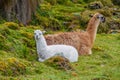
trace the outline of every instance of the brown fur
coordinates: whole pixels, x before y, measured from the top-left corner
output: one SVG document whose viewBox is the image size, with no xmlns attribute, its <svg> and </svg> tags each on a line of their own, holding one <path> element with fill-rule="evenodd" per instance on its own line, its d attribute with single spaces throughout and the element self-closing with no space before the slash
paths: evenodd
<svg viewBox="0 0 120 80">
<path fill-rule="evenodd" d="M 91 54 L 91 49 L 93 45 L 96 35 L 97 31 L 97 28 L 100 22 L 100 21 L 101 20 L 97 19 L 97 15 L 99 15 L 99 13 L 96 13 L 90 20 L 88 24 L 87 28 L 85 32 L 68 32 L 62 33 L 51 35 L 46 35 L 45 37 L 48 45 L 55 44 L 62 44 L 74 46 L 78 51 L 79 53 L 79 55 L 86 54 Z"/>
</svg>

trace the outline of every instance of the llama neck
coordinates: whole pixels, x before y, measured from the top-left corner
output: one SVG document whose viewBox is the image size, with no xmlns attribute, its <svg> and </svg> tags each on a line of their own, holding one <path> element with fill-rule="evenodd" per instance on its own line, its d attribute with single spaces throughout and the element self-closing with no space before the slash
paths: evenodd
<svg viewBox="0 0 120 80">
<path fill-rule="evenodd" d="M 89 22 L 86 30 L 88 33 L 90 37 L 91 42 L 92 46 L 96 37 L 97 31 L 97 29 L 100 23 L 100 20 L 95 18 L 96 17 L 92 17 Z"/>
<path fill-rule="evenodd" d="M 36 40 L 37 52 L 39 54 L 41 53 L 39 52 L 43 52 L 46 51 L 47 47 L 47 44 L 45 39 L 43 35 L 41 35 L 40 39 Z"/>
</svg>

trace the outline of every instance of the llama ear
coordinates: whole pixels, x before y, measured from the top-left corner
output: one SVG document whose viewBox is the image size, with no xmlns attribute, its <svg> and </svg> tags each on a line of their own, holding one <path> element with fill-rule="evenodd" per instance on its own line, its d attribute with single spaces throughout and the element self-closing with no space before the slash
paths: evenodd
<svg viewBox="0 0 120 80">
<path fill-rule="evenodd" d="M 93 17 L 93 14 L 90 14 L 89 17 Z"/>
<path fill-rule="evenodd" d="M 43 34 L 47 32 L 46 31 L 42 31 Z"/>
</svg>

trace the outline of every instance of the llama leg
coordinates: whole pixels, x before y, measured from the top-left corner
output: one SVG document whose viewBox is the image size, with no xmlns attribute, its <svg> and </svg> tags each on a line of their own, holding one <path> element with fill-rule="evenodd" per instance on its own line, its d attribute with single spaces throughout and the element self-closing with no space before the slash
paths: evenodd
<svg viewBox="0 0 120 80">
<path fill-rule="evenodd" d="M 42 56 L 39 52 L 38 56 L 38 60 L 39 62 L 43 62 L 45 60 L 43 54 Z"/>
<path fill-rule="evenodd" d="M 88 54 L 91 55 L 92 54 L 92 50 L 90 48 Z"/>
<path fill-rule="evenodd" d="M 38 61 L 40 62 L 44 62 L 44 59 L 39 58 Z"/>
<path fill-rule="evenodd" d="M 79 55 L 92 54 L 92 52 L 90 48 L 85 46 L 83 47 L 79 50 Z"/>
</svg>

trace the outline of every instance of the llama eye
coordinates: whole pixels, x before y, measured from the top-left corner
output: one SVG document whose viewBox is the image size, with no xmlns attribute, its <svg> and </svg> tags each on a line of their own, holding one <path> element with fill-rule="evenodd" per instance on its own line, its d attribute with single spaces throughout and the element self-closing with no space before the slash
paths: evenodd
<svg viewBox="0 0 120 80">
<path fill-rule="evenodd" d="M 101 17 L 97 16 L 97 20 L 98 19 Z"/>
<path fill-rule="evenodd" d="M 104 19 L 104 17 L 101 17 L 101 19 Z"/>
</svg>

